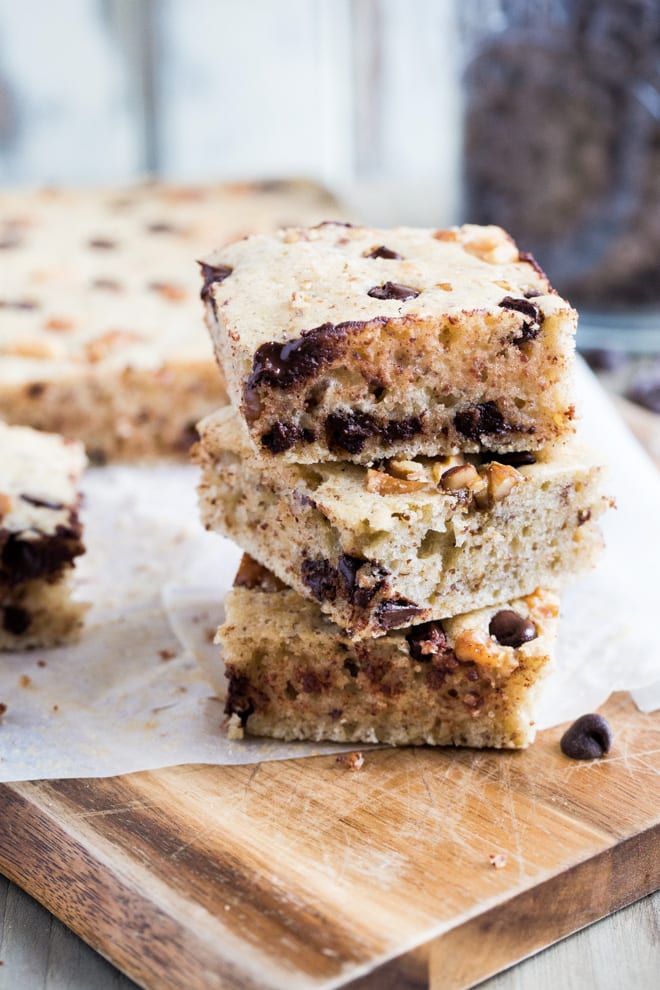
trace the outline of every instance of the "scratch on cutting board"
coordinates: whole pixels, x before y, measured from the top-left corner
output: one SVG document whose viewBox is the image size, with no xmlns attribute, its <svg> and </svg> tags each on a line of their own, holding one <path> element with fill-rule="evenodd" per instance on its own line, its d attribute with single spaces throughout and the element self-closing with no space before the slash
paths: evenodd
<svg viewBox="0 0 660 990">
<path fill-rule="evenodd" d="M 148 802 L 138 799 L 111 808 L 88 811 L 75 812 L 70 815 L 70 819 L 73 821 L 87 820 L 108 817 L 137 809 L 145 809 L 154 806 Z"/>
</svg>

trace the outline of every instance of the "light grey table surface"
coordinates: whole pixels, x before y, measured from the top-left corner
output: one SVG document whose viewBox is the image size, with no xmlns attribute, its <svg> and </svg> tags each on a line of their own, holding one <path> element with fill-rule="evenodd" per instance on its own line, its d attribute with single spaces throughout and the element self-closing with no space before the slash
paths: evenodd
<svg viewBox="0 0 660 990">
<path fill-rule="evenodd" d="M 644 990 L 660 990 L 660 896 L 658 892 L 568 938 L 480 985 L 480 990 Z M 0 990 L 134 990 L 137 986 L 91 949 L 35 901 L 14 885 L 0 878 Z"/>
</svg>

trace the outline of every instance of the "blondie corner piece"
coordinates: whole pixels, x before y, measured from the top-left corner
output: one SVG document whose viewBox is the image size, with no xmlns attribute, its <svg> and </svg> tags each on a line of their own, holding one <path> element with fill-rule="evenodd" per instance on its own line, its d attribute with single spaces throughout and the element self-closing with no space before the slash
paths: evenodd
<svg viewBox="0 0 660 990">
<path fill-rule="evenodd" d="M 23 427 L 10 427 L 0 422 L 0 650 L 12 650 L 52 646 L 75 638 L 81 627 L 85 606 L 71 599 L 71 579 L 74 559 L 84 552 L 82 529 L 78 514 L 80 501 L 78 485 L 85 462 L 84 450 L 79 443 Z"/>
<path fill-rule="evenodd" d="M 0 191 L 0 242 L 2 262 L 0 273 L 0 418 L 83 440 L 92 461 L 184 456 L 194 438 L 194 423 L 226 400 L 226 393 L 203 322 L 196 259 L 212 246 L 258 231 L 272 230 L 286 222 L 315 223 L 336 212 L 334 201 L 318 186 L 302 181 L 192 186 L 148 183 L 124 188 L 9 190 Z"/>
<path fill-rule="evenodd" d="M 302 463 L 346 459 L 363 464 L 382 457 L 488 450 L 506 451 L 539 449 L 573 432 L 572 363 L 577 314 L 552 288 L 532 258 L 522 253 L 501 228 L 469 225 L 445 230 L 403 228 L 377 229 L 326 222 L 315 228 L 289 228 L 268 236 L 254 236 L 208 256 L 202 264 L 208 324 L 233 405 L 241 410 L 256 449 L 272 459 Z"/>
<path fill-rule="evenodd" d="M 376 468 L 330 462 L 312 465 L 266 464 L 250 450 L 240 418 L 228 407 L 198 424 L 202 438 L 193 455 L 203 468 L 199 491 L 202 520 L 207 527 L 231 538 L 303 597 L 317 601 L 324 612 L 356 638 L 374 637 L 396 628 L 458 614 L 528 594 L 540 586 L 552 587 L 591 566 L 603 547 L 596 519 L 610 503 L 600 492 L 602 467 L 577 440 L 533 454 L 475 455 L 385 461 Z"/>
<path fill-rule="evenodd" d="M 556 593 L 538 588 L 532 595 L 453 618 L 392 632 L 379 639 L 354 643 L 316 607 L 277 582 L 265 569 L 244 557 L 235 587 L 225 600 L 226 620 L 219 632 L 228 680 L 228 730 L 235 738 L 244 732 L 290 740 L 300 739 L 404 745 L 419 744 L 509 748 L 524 748 L 534 739 L 534 703 L 553 656 L 559 606 Z"/>
</svg>

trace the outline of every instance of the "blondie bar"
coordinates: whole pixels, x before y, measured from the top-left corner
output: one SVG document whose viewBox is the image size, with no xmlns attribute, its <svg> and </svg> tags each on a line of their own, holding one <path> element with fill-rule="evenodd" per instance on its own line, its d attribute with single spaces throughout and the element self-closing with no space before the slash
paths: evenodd
<svg viewBox="0 0 660 990">
<path fill-rule="evenodd" d="M 293 222 L 318 222 L 337 208 L 321 188 L 306 182 L 274 182 L 188 187 L 148 183 L 128 188 L 89 190 L 4 190 L 0 194 L 0 418 L 82 439 L 92 460 L 128 459 L 185 453 L 193 439 L 195 422 L 227 399 L 202 322 L 195 259 L 212 245 Z"/>
<path fill-rule="evenodd" d="M 85 463 L 84 451 L 81 444 L 23 427 L 10 427 L 0 422 L 0 649 L 21 649 L 38 646 L 51 646 L 71 638 L 79 631 L 85 607 L 70 598 L 70 580 L 75 557 L 83 553 L 82 528 L 78 514 L 79 505 L 78 482 Z"/>
<path fill-rule="evenodd" d="M 559 600 L 554 592 L 541 589 L 501 606 L 492 606 L 464 615 L 390 632 L 382 638 L 355 643 L 314 604 L 307 602 L 250 559 L 244 557 L 235 586 L 225 601 L 226 621 L 219 631 L 229 684 L 226 709 L 230 734 L 239 738 L 244 732 L 280 738 L 399 744 L 419 744 L 525 748 L 534 738 L 534 702 L 553 655 Z"/>
<path fill-rule="evenodd" d="M 303 465 L 264 462 L 247 443 L 243 421 L 229 406 L 199 423 L 201 438 L 192 455 L 203 467 L 199 493 L 202 518 L 207 528 L 226 534 L 302 596 L 318 601 L 323 611 L 355 637 L 377 636 L 393 629 L 505 602 L 542 586 L 552 587 L 566 576 L 590 567 L 603 542 L 595 520 L 610 502 L 600 493 L 601 466 L 577 440 L 534 453 L 456 455 L 446 458 L 390 459 L 370 468 L 346 462 Z"/>
<path fill-rule="evenodd" d="M 211 254 L 201 263 L 207 320 L 232 403 L 241 410 L 255 447 L 268 459 L 304 463 L 346 459 L 363 464 L 382 457 L 488 450 L 537 450 L 572 433 L 574 413 L 570 375 L 577 314 L 551 288 L 540 268 L 499 227 L 466 226 L 444 230 L 402 228 L 383 230 L 330 222 L 311 229 L 284 229 L 274 234 L 251 237 Z"/>
</svg>

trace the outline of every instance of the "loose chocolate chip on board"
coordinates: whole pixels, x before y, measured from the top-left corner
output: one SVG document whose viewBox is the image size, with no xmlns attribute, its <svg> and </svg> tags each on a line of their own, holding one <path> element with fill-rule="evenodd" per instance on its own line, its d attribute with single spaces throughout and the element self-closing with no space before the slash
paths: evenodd
<svg viewBox="0 0 660 990">
<path fill-rule="evenodd" d="M 365 256 L 374 259 L 397 260 L 403 260 L 403 256 L 393 250 L 382 245 L 375 248 Z"/>
<path fill-rule="evenodd" d="M 602 757 L 610 751 L 612 743 L 612 733 L 610 725 L 604 717 L 596 713 L 589 713 L 578 718 L 563 735 L 560 741 L 561 750 L 567 756 L 573 759 L 596 759 Z"/>
<path fill-rule="evenodd" d="M 520 313 L 527 318 L 523 321 L 521 335 L 515 339 L 514 343 L 520 343 L 532 340 L 536 338 L 541 330 L 541 326 L 544 320 L 544 315 L 537 304 L 531 301 L 527 298 L 516 298 L 507 296 L 502 299 L 498 305 L 502 308 Z"/>
<path fill-rule="evenodd" d="M 222 282 L 234 272 L 231 267 L 223 265 L 214 266 L 203 262 L 198 262 L 200 267 L 203 280 L 203 285 L 200 294 L 203 301 L 212 300 L 210 293 L 210 288 L 213 284 Z"/>
<path fill-rule="evenodd" d="M 510 431 L 510 426 L 505 421 L 495 402 L 491 400 L 485 403 L 470 407 L 457 413 L 454 420 L 455 428 L 460 434 L 473 441 L 480 441 L 482 435 L 486 434 L 497 435 L 502 435 Z"/>
<path fill-rule="evenodd" d="M 536 638 L 538 634 L 536 628 L 532 622 L 513 610 L 505 609 L 496 613 L 491 620 L 489 626 L 489 632 L 501 645 L 516 648 Z"/>
<path fill-rule="evenodd" d="M 420 295 L 420 291 L 408 286 L 388 281 L 380 286 L 375 286 L 370 289 L 367 294 L 371 297 L 383 300 L 394 300 L 405 301 L 416 297 Z"/>
<path fill-rule="evenodd" d="M 413 627 L 406 637 L 411 657 L 419 662 L 430 662 L 439 657 L 453 656 L 453 651 L 449 645 L 448 640 L 441 623 L 437 621 L 433 621 Z"/>
</svg>

